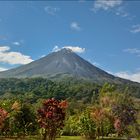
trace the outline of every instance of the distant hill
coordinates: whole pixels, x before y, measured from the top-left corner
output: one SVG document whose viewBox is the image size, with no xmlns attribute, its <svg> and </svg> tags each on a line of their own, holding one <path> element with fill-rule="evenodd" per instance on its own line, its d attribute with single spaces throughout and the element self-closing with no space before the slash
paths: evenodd
<svg viewBox="0 0 140 140">
<path fill-rule="evenodd" d="M 59 51 L 51 53 L 45 57 L 41 58 L 42 59 L 37 60 L 25 65 L 9 70 L 2 72 L 0 72 L 0 78 L 26 78 L 41 77 L 49 79 L 59 79 L 67 77 L 73 77 L 76 79 L 84 79 L 92 81 L 98 83 L 102 83 L 106 82 L 120 84 L 130 84 L 140 86 L 140 84 L 138 83 L 116 77 L 98 68 L 82 58 L 78 55 L 73 52 L 69 49 L 63 49 Z"/>
</svg>

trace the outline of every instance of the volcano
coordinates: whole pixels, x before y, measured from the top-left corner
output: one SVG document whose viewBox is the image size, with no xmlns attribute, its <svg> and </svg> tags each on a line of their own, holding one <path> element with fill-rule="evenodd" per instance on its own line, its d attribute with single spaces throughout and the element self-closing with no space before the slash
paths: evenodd
<svg viewBox="0 0 140 140">
<path fill-rule="evenodd" d="M 92 81 L 101 83 L 106 82 L 120 83 L 124 82 L 127 83 L 131 82 L 129 80 L 125 80 L 121 78 L 116 77 L 95 66 L 90 63 L 72 51 L 72 50 L 64 48 L 56 52 L 53 52 L 46 56 L 30 63 L 13 69 L 2 72 L 0 72 L 0 78 L 24 78 L 41 77 L 50 79 L 54 78 L 56 79 L 60 79 L 66 77 L 71 77 L 79 79 L 83 79 L 92 80 Z"/>
</svg>

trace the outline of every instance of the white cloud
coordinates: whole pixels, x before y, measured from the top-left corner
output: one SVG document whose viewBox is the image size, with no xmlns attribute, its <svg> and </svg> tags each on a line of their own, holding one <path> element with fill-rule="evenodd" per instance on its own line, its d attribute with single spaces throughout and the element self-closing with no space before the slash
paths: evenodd
<svg viewBox="0 0 140 140">
<path fill-rule="evenodd" d="M 93 7 L 91 10 L 95 12 L 95 13 L 99 10 L 109 11 L 113 13 L 118 16 L 119 16 L 128 20 L 133 20 L 131 19 L 135 18 L 135 16 L 130 14 L 130 13 L 126 11 L 126 9 L 125 5 L 121 5 L 123 4 L 123 0 L 95 0 Z"/>
<path fill-rule="evenodd" d="M 132 18 L 129 13 L 124 10 L 124 7 L 118 7 L 115 12 L 116 15 L 126 18 L 124 17 L 128 17 L 128 19 L 131 19 Z"/>
<path fill-rule="evenodd" d="M 96 11 L 100 9 L 107 10 L 111 8 L 113 8 L 120 5 L 122 2 L 122 0 L 97 0 L 94 2 L 94 6 L 93 10 Z"/>
<path fill-rule="evenodd" d="M 29 63 L 33 61 L 30 56 L 25 55 L 19 52 L 14 52 L 10 51 L 10 47 L 8 46 L 4 46 L 0 47 L 0 62 L 11 64 L 25 64 Z"/>
<path fill-rule="evenodd" d="M 46 56 L 45 54 L 44 54 L 39 57 L 42 58 Z"/>
<path fill-rule="evenodd" d="M 57 47 L 59 46 L 54 46 L 54 49 L 53 47 L 52 52 L 56 52 L 62 49 L 62 48 Z"/>
<path fill-rule="evenodd" d="M 122 51 L 127 52 L 133 54 L 137 55 L 135 56 L 140 56 L 140 49 L 136 48 L 127 48 L 129 49 L 125 49 Z"/>
<path fill-rule="evenodd" d="M 57 46 L 55 46 L 52 50 L 52 52 L 56 52 L 61 50 L 62 49 L 67 48 L 65 49 L 69 49 L 76 53 L 81 53 L 85 52 L 85 48 L 82 48 L 78 46 L 65 46 L 61 48 L 60 48 Z"/>
<path fill-rule="evenodd" d="M 140 24 L 136 24 L 138 25 L 133 25 L 130 31 L 132 33 L 140 33 Z"/>
<path fill-rule="evenodd" d="M 8 70 L 8 69 L 1 67 L 0 66 L 0 71 L 4 71 Z"/>
<path fill-rule="evenodd" d="M 57 12 L 60 11 L 60 8 L 57 7 L 47 6 L 44 8 L 45 12 L 46 12 L 51 15 L 56 15 Z"/>
<path fill-rule="evenodd" d="M 106 70 L 107 73 L 112 75 L 116 75 L 110 71 Z"/>
<path fill-rule="evenodd" d="M 88 62 L 97 67 L 98 67 L 102 66 L 97 62 L 93 61 L 90 59 L 88 59 Z"/>
<path fill-rule="evenodd" d="M 85 52 L 85 48 L 83 48 L 76 46 L 64 46 L 63 48 L 69 49 L 73 51 L 74 52 L 78 53 L 82 53 Z"/>
<path fill-rule="evenodd" d="M 6 46 L 2 46 L 1 48 L 0 46 L 0 53 L 10 50 L 10 47 Z"/>
<path fill-rule="evenodd" d="M 110 71 L 105 71 L 108 73 L 116 76 L 124 79 L 130 80 L 135 82 L 139 82 L 140 84 L 140 69 L 139 71 L 132 73 L 128 71 L 122 71 L 114 73 Z"/>
<path fill-rule="evenodd" d="M 19 43 L 21 42 L 14 42 L 11 44 L 18 46 L 22 45 Z"/>
<path fill-rule="evenodd" d="M 100 63 L 94 62 L 92 64 L 98 67 L 102 66 L 99 64 Z"/>
<path fill-rule="evenodd" d="M 70 26 L 71 28 L 72 29 L 78 31 L 82 30 L 81 29 L 80 25 L 76 22 L 72 22 Z"/>
<path fill-rule="evenodd" d="M 140 84 L 140 72 L 133 73 L 125 72 L 117 72 L 119 73 L 115 73 L 115 75 L 121 78 L 127 79 L 132 81 L 139 82 Z"/>
</svg>

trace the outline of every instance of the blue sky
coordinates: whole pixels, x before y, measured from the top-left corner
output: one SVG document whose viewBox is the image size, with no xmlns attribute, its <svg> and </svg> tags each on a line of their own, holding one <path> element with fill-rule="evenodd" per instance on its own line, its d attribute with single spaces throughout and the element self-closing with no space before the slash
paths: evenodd
<svg viewBox="0 0 140 140">
<path fill-rule="evenodd" d="M 26 64 L 35 60 L 52 52 L 65 47 L 70 48 L 75 52 L 98 67 L 115 75 L 125 78 L 140 82 L 140 12 L 140 1 L 108 0 L 100 0 L 90 1 L 80 0 L 78 1 L 18 1 L 20 2 L 12 1 L 0 1 L 0 71 L 16 67 L 20 65 Z"/>
</svg>

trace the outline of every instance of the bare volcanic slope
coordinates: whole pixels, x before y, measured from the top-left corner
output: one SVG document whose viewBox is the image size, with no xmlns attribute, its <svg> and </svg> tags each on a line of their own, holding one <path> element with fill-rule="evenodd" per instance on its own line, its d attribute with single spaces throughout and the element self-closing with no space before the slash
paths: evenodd
<svg viewBox="0 0 140 140">
<path fill-rule="evenodd" d="M 41 77 L 50 79 L 51 78 L 57 78 L 72 77 L 80 79 L 84 79 L 91 80 L 95 82 L 99 82 L 101 83 L 105 82 L 122 83 L 132 83 L 128 80 L 123 80 L 125 79 L 118 78 L 98 68 L 82 58 L 73 52 L 69 49 L 63 49 L 59 51 L 51 53 L 45 57 L 41 58 L 42 59 L 37 60 L 25 65 L 9 70 L 2 72 L 0 72 L 0 78 L 24 78 L 29 77 L 27 78 L 37 77 Z"/>
</svg>

